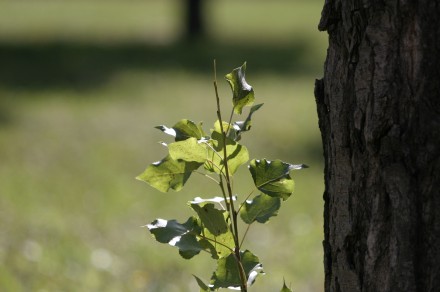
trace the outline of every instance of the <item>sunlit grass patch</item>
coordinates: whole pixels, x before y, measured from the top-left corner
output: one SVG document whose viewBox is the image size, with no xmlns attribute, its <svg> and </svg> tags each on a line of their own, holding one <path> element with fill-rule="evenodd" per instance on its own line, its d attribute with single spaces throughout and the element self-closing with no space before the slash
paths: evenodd
<svg viewBox="0 0 440 292">
<path fill-rule="evenodd" d="M 179 22 L 181 18 L 179 11 L 181 6 L 179 2 L 170 0 L 154 1 L 101 1 L 97 0 L 91 1 L 28 1 L 2 1 L 0 12 L 0 40 L 8 42 L 49 42 L 54 41 L 79 42 L 104 42 L 108 43 L 130 41 L 146 41 L 162 43 L 168 43 L 178 37 L 180 33 Z"/>
</svg>

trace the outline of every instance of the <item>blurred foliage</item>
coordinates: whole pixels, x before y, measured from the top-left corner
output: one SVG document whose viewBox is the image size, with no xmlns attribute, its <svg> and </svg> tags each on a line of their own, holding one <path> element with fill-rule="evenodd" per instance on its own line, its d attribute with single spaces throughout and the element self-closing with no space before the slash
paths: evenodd
<svg viewBox="0 0 440 292">
<path fill-rule="evenodd" d="M 186 263 L 172 250 L 164 257 L 143 226 L 160 215 L 170 214 L 177 219 L 187 218 L 191 211 L 184 213 L 178 207 L 198 194 L 191 193 L 192 185 L 213 197 L 212 185 L 202 178 L 195 178 L 176 199 L 175 205 L 166 203 L 162 195 L 133 179 L 150 162 L 163 154 L 162 146 L 154 144 L 163 136 L 153 127 L 161 123 L 171 125 L 185 117 L 192 117 L 211 125 L 215 111 L 212 77 L 212 60 L 216 57 L 219 75 L 247 60 L 249 70 L 248 80 L 258 87 L 258 99 L 266 104 L 264 111 L 253 123 L 254 136 L 244 138 L 252 157 L 264 157 L 270 147 L 273 156 L 289 162 L 304 162 L 312 167 L 295 175 L 296 189 L 292 198 L 267 229 L 263 226 L 256 235 L 250 230 L 250 243 L 258 240 L 252 248 L 262 261 L 271 277 L 261 277 L 257 288 L 262 291 L 278 290 L 283 276 L 294 291 L 321 291 L 323 286 L 322 249 L 322 155 L 313 94 L 314 79 L 320 76 L 326 47 L 326 37 L 316 30 L 322 4 L 318 1 L 254 1 L 212 0 L 208 6 L 210 38 L 191 44 L 181 39 L 179 0 L 146 1 L 0 1 L 0 291 L 196 291 L 196 281 L 188 281 L 190 271 L 202 276 L 213 268 L 208 258 Z M 220 94 L 230 94 L 226 81 L 220 88 Z M 268 132 L 274 137 L 266 141 L 257 138 Z M 188 105 L 200 104 L 202 100 L 207 100 L 203 108 Z M 241 180 L 249 179 L 247 173 L 242 173 Z"/>
</svg>

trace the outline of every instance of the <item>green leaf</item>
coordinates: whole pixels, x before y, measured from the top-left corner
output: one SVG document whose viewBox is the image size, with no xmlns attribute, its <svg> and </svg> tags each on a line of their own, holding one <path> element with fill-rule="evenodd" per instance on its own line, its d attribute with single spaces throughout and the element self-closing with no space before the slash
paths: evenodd
<svg viewBox="0 0 440 292">
<path fill-rule="evenodd" d="M 224 165 L 223 161 L 224 153 L 224 149 L 223 136 L 221 133 L 214 131 L 211 136 L 212 149 L 208 149 L 208 159 L 209 161 L 205 163 L 205 167 L 207 170 L 219 173 L 223 171 Z M 238 167 L 246 163 L 249 159 L 249 154 L 247 148 L 228 138 L 226 138 L 226 148 L 229 170 L 229 174 L 232 175 L 235 173 Z"/>
<path fill-rule="evenodd" d="M 252 125 L 252 114 L 263 106 L 263 104 L 259 104 L 257 105 L 252 106 L 247 117 L 245 121 L 239 121 L 235 122 L 232 124 L 226 123 L 228 122 L 223 121 L 223 130 L 227 133 L 227 137 L 230 139 L 234 141 L 238 141 L 241 139 L 241 135 L 242 133 L 250 130 Z M 217 120 L 214 125 L 214 127 L 213 131 L 220 133 L 222 132 L 221 129 L 219 120 Z"/>
<path fill-rule="evenodd" d="M 308 166 L 302 165 L 294 165 L 283 162 L 280 160 L 269 161 L 265 159 L 259 160 L 254 159 L 250 163 L 249 168 L 255 184 L 260 191 L 272 197 L 278 197 L 286 200 L 293 193 L 294 187 L 294 180 L 290 177 L 289 172 L 294 169 L 301 169 Z"/>
<path fill-rule="evenodd" d="M 281 290 L 279 291 L 282 292 L 292 292 L 292 290 L 286 286 L 285 280 L 283 278 L 283 286 Z"/>
<path fill-rule="evenodd" d="M 203 142 L 199 141 L 195 138 L 192 137 L 185 140 L 172 143 L 168 145 L 170 155 L 172 159 L 177 160 L 183 160 L 189 162 L 196 162 L 203 163 L 206 161 L 208 152 L 207 151 L 207 146 Z"/>
<path fill-rule="evenodd" d="M 230 85 L 233 95 L 233 101 L 234 111 L 238 114 L 242 114 L 242 108 L 245 106 L 251 105 L 255 100 L 253 88 L 245 81 L 246 61 L 242 66 L 235 69 L 230 73 L 225 76 L 226 79 Z"/>
<path fill-rule="evenodd" d="M 234 129 L 236 129 L 237 134 L 238 138 L 242 132 L 248 131 L 251 129 L 252 123 L 252 117 L 253 113 L 263 106 L 263 104 L 259 104 L 251 107 L 251 109 L 245 121 L 238 121 L 234 123 Z M 240 139 L 235 139 L 238 140 Z"/>
<path fill-rule="evenodd" d="M 208 229 L 204 228 L 202 232 L 203 239 L 198 242 L 204 247 L 204 249 L 210 252 L 213 259 L 218 259 L 224 257 L 232 252 L 234 247 L 234 238 L 232 234 L 229 230 L 225 233 L 216 236 L 210 233 Z"/>
<path fill-rule="evenodd" d="M 179 253 L 184 259 L 189 259 L 201 252 L 205 248 L 198 242 L 197 235 L 201 233 L 201 229 L 197 222 L 196 218 L 191 217 L 182 225 L 175 220 L 155 219 L 152 223 L 147 225 L 147 227 L 156 240 L 161 243 L 167 243 L 178 248 L 179 249 Z"/>
<path fill-rule="evenodd" d="M 216 196 L 216 197 L 204 199 L 200 197 L 197 197 L 195 198 L 191 201 L 189 201 L 190 204 L 194 204 L 209 203 L 217 203 L 221 205 L 222 202 L 226 200 L 222 197 L 220 197 Z M 235 196 L 233 196 L 233 199 L 234 201 L 238 198 Z M 229 197 L 227 200 L 229 201 Z"/>
<path fill-rule="evenodd" d="M 170 155 L 169 155 L 162 160 L 154 163 L 153 163 L 147 167 L 143 173 L 136 177 L 136 179 L 143 181 L 162 192 L 167 192 L 170 188 L 176 191 L 181 190 L 193 171 L 202 165 L 202 163 L 194 162 L 186 162 L 182 160 L 176 160 L 172 159 Z"/>
<path fill-rule="evenodd" d="M 200 122 L 197 126 L 193 121 L 187 119 L 183 119 L 178 122 L 171 128 L 163 125 L 157 126 L 156 128 L 174 137 L 176 141 L 180 141 L 185 140 L 192 137 L 199 140 L 205 135 Z"/>
<path fill-rule="evenodd" d="M 217 262 L 217 266 L 216 270 L 211 278 L 211 284 L 215 289 L 220 288 L 235 288 L 240 287 L 241 282 L 240 280 L 239 271 L 235 255 L 232 253 L 227 256 L 228 257 L 220 258 Z M 263 273 L 262 270 L 262 266 L 257 256 L 256 256 L 247 250 L 243 252 L 240 252 L 243 266 L 245 272 L 248 279 L 248 286 L 251 286 L 255 280 L 256 276 Z"/>
<path fill-rule="evenodd" d="M 197 204 L 190 204 L 191 208 L 197 213 L 202 224 L 212 235 L 217 236 L 224 233 L 228 232 L 228 226 L 225 219 L 225 210 L 219 210 L 215 208 L 214 204 L 210 203 L 201 205 Z"/>
<path fill-rule="evenodd" d="M 240 216 L 245 223 L 250 224 L 256 221 L 260 223 L 266 223 L 271 217 L 276 216 L 281 205 L 281 199 L 277 197 L 272 197 L 264 194 L 260 194 L 250 201 L 249 200 L 245 202 L 240 211 Z"/>
<path fill-rule="evenodd" d="M 212 258 L 217 259 L 225 256 L 233 250 L 234 244 L 234 238 L 227 223 L 230 214 L 224 210 L 220 210 L 215 208 L 213 203 L 197 202 L 190 201 L 190 207 L 198 214 L 201 225 L 203 229 L 200 236 L 202 238 L 199 242 L 205 249 L 211 253 Z"/>
<path fill-rule="evenodd" d="M 227 131 L 227 138 L 228 138 L 234 141 L 237 141 L 238 133 L 239 129 L 240 130 L 238 126 L 231 124 L 228 123 L 224 121 L 222 123 L 223 129 L 226 133 Z M 215 120 L 217 121 L 214 124 L 214 129 L 211 131 L 213 132 L 222 133 L 219 120 Z"/>
<path fill-rule="evenodd" d="M 179 254 L 185 259 L 190 259 L 196 255 L 200 253 L 200 251 L 205 249 L 200 243 L 197 238 L 195 234 L 189 233 L 182 235 L 179 239 L 174 245 L 175 246 L 179 249 Z"/>
<path fill-rule="evenodd" d="M 196 280 L 198 285 L 200 288 L 199 292 L 206 292 L 210 291 L 208 286 L 198 277 L 194 275 L 193 276 Z"/>
<path fill-rule="evenodd" d="M 216 120 L 214 124 L 214 130 L 213 128 L 212 132 L 216 132 L 221 133 L 220 121 L 218 120 Z M 222 121 L 222 126 L 224 131 L 226 131 L 234 126 L 228 123 L 229 122 Z"/>
</svg>

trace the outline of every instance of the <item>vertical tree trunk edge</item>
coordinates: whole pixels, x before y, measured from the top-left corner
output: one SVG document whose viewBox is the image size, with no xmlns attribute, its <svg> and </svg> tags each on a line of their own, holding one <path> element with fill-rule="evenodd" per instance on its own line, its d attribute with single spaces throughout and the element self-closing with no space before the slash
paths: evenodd
<svg viewBox="0 0 440 292">
<path fill-rule="evenodd" d="M 397 0 L 381 1 L 369 0 L 326 0 L 318 28 L 329 33 L 329 44 L 323 78 L 315 81 L 315 94 L 325 162 L 324 223 L 324 251 L 325 291 L 426 291 L 432 292 L 440 290 L 440 59 L 438 55 L 440 51 L 440 2 L 424 0 L 419 1 Z"/>
</svg>

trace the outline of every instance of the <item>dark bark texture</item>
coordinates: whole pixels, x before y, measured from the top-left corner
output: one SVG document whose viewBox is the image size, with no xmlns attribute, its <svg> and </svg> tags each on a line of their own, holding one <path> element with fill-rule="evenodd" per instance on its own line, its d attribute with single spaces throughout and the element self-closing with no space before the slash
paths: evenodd
<svg viewBox="0 0 440 292">
<path fill-rule="evenodd" d="M 323 143 L 325 160 L 324 226 L 325 232 L 324 248 L 325 280 L 325 291 L 342 291 L 346 292 L 411 291 L 429 292 L 440 291 L 440 65 L 440 0 L 326 0 L 318 29 L 329 32 L 329 44 L 323 79 L 315 81 L 315 94 Z"/>
</svg>

